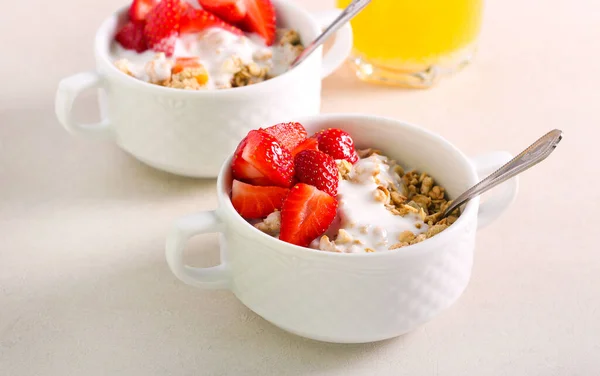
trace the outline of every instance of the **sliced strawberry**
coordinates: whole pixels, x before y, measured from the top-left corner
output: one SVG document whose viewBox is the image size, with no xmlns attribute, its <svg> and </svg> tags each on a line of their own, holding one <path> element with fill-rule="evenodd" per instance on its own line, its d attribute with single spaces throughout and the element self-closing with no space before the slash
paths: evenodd
<svg viewBox="0 0 600 376">
<path fill-rule="evenodd" d="M 213 27 L 221 28 L 237 35 L 243 35 L 243 31 L 240 29 L 227 23 L 208 11 L 201 9 L 196 9 L 190 6 L 189 5 L 182 15 L 180 30 L 181 33 L 195 33 Z"/>
<path fill-rule="evenodd" d="M 241 21 L 240 26 L 244 31 L 253 32 L 258 34 L 264 38 L 265 42 L 268 46 L 272 45 L 275 39 L 276 25 L 276 16 L 274 7 L 270 0 L 245 0 L 247 12 L 246 17 Z"/>
<path fill-rule="evenodd" d="M 265 177 L 265 176 L 248 162 L 241 157 L 247 145 L 247 137 L 241 141 L 236 150 L 233 157 L 232 162 L 232 171 L 234 178 L 248 182 L 255 185 L 269 185 L 269 181 Z"/>
<path fill-rule="evenodd" d="M 300 123 L 296 122 L 290 122 L 288 123 L 281 123 L 264 129 L 265 131 L 273 136 L 286 148 L 290 151 L 293 151 L 301 142 L 305 140 L 307 136 L 307 132 L 304 127 Z"/>
<path fill-rule="evenodd" d="M 282 206 L 283 202 L 289 191 L 288 188 L 269 186 L 255 186 L 234 180 L 232 186 L 232 203 L 237 212 L 246 219 L 256 219 L 265 217 L 276 210 L 280 210 Z"/>
<path fill-rule="evenodd" d="M 318 142 L 316 139 L 312 138 L 307 138 L 295 147 L 292 151 L 292 156 L 294 157 L 299 153 L 304 150 L 318 150 Z"/>
<path fill-rule="evenodd" d="M 137 51 L 139 53 L 143 52 L 147 50 L 147 46 L 144 34 L 144 22 L 129 22 L 120 29 L 115 36 L 115 40 L 123 46 L 124 48 Z"/>
<path fill-rule="evenodd" d="M 318 140 L 318 147 L 320 151 L 330 155 L 335 159 L 344 159 L 351 163 L 358 161 L 358 156 L 355 149 L 353 140 L 348 133 L 340 129 L 330 128 L 318 132 L 312 137 Z"/>
<path fill-rule="evenodd" d="M 128 12 L 130 20 L 136 22 L 144 21 L 147 15 L 150 11 L 160 0 L 133 0 Z"/>
<path fill-rule="evenodd" d="M 294 176 L 294 169 L 293 160 L 291 154 L 277 142 L 276 138 L 261 130 L 252 130 L 244 140 L 238 145 L 232 161 L 233 178 L 247 182 L 254 185 L 290 187 Z"/>
<path fill-rule="evenodd" d="M 333 221 L 336 215 L 337 205 L 336 199 L 328 194 L 319 190 L 311 185 L 300 183 L 294 186 L 290 191 L 283 204 L 281 212 L 281 225 L 280 240 L 290 243 L 305 247 L 309 245 L 311 241 L 323 234 Z"/>
<path fill-rule="evenodd" d="M 144 30 L 148 46 L 152 49 L 158 52 L 163 52 L 170 57 L 173 53 L 177 36 L 179 31 L 181 16 L 184 10 L 191 7 L 180 0 L 162 0 L 147 14 L 146 21 L 146 25 Z"/>
<path fill-rule="evenodd" d="M 330 156 L 320 151 L 310 150 L 304 150 L 297 154 L 294 160 L 295 165 L 296 177 L 299 182 L 310 184 L 336 198 L 339 180 L 337 164 L 334 159 Z"/>
<path fill-rule="evenodd" d="M 247 12 L 245 0 L 198 0 L 203 9 L 217 16 L 226 22 L 234 24 L 240 21 L 245 17 Z"/>
</svg>

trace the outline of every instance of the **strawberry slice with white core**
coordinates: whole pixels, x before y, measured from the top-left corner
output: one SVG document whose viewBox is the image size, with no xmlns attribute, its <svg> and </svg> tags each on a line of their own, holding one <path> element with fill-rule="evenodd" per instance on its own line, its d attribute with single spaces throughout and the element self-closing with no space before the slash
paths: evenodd
<svg viewBox="0 0 600 376">
<path fill-rule="evenodd" d="M 159 52 L 164 52 L 168 57 L 173 54 L 177 37 L 179 32 L 181 16 L 183 12 L 186 8 L 191 8 L 188 4 L 181 0 L 162 0 L 147 14 L 146 21 L 146 25 L 144 31 L 148 46 L 153 50 Z"/>
<path fill-rule="evenodd" d="M 234 180 L 232 186 L 232 203 L 237 212 L 245 219 L 254 219 L 263 218 L 276 210 L 280 210 L 284 200 L 288 194 L 289 190 L 288 188 L 269 186 L 255 186 Z"/>
<path fill-rule="evenodd" d="M 287 148 L 290 152 L 294 150 L 299 144 L 305 140 L 307 136 L 307 132 L 304 127 L 300 123 L 296 122 L 289 122 L 287 123 L 282 123 L 263 129 L 268 133 L 272 135 L 280 142 L 283 147 Z"/>
<path fill-rule="evenodd" d="M 233 157 L 232 162 L 232 171 L 234 178 L 256 185 L 269 185 L 269 181 L 265 177 L 263 174 L 254 167 L 247 161 L 243 159 L 242 155 L 247 145 L 247 137 L 241 141 L 236 150 Z"/>
<path fill-rule="evenodd" d="M 257 33 L 264 38 L 265 42 L 268 46 L 272 45 L 275 39 L 276 27 L 276 16 L 275 9 L 270 0 L 244 0 L 246 5 L 247 12 L 245 17 L 239 24 L 241 28 L 245 31 Z"/>
<path fill-rule="evenodd" d="M 305 247 L 309 245 L 314 239 L 322 235 L 329 227 L 336 216 L 337 204 L 337 200 L 328 194 L 308 184 L 298 183 L 290 191 L 283 204 L 281 212 L 281 227 L 280 240 L 293 244 Z"/>
<path fill-rule="evenodd" d="M 234 178 L 256 185 L 268 185 L 284 187 L 286 188 L 291 186 L 294 175 L 294 168 L 293 159 L 289 151 L 281 146 L 277 139 L 263 130 L 253 130 L 248 133 L 246 138 L 238 145 L 232 161 L 232 167 Z"/>
<path fill-rule="evenodd" d="M 243 31 L 240 29 L 227 23 L 213 14 L 203 9 L 196 9 L 190 6 L 189 5 L 183 13 L 181 18 L 180 33 L 194 33 L 202 31 L 206 29 L 214 27 L 226 30 L 237 35 L 243 35 Z"/>
<path fill-rule="evenodd" d="M 217 16 L 226 22 L 231 24 L 235 24 L 245 18 L 247 11 L 245 0 L 198 0 L 203 9 Z"/>
<path fill-rule="evenodd" d="M 130 21 L 137 22 L 145 21 L 147 15 L 152 9 L 160 0 L 133 0 L 128 12 Z"/>
</svg>

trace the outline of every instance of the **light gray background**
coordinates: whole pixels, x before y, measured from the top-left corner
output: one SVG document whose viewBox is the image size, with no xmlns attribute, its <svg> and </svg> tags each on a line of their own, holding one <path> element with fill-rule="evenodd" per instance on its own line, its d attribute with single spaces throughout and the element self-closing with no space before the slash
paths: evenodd
<svg viewBox="0 0 600 376">
<path fill-rule="evenodd" d="M 115 145 L 70 136 L 61 129 L 53 114 L 54 93 L 60 78 L 93 68 L 92 43 L 95 28 L 124 1 L 36 0 L 2 2 L 0 9 L 0 80 L 0 375 L 442 375 L 591 375 L 600 373 L 600 247 L 597 242 L 600 206 L 598 155 L 598 89 L 600 85 L 600 3 L 591 0 L 534 2 L 488 1 L 478 60 L 461 74 L 428 91 L 408 91 L 361 84 L 346 66 L 324 82 L 323 112 L 369 112 L 415 122 L 443 135 L 469 154 L 501 149 L 517 152 L 548 129 L 562 128 L 567 136 L 553 156 L 521 177 L 521 192 L 514 206 L 496 223 L 479 234 L 472 282 L 458 303 L 425 326 L 401 338 L 368 345 L 332 345 L 305 340 L 278 330 L 245 308 L 228 292 L 201 291 L 179 283 L 166 267 L 163 252 L 165 233 L 174 218 L 194 211 L 215 208 L 214 181 L 184 179 L 150 169 L 121 152 Z M 205 236 L 192 242 L 192 258 L 199 266 L 217 263 L 216 236 Z M 310 11 L 331 8 L 331 1 L 305 0 Z M 93 112 L 94 101 L 82 99 L 79 112 Z"/>
</svg>

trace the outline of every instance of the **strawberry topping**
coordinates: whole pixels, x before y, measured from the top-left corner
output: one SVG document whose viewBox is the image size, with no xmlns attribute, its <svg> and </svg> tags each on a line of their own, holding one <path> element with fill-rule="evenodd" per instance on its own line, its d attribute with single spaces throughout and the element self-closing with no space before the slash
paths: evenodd
<svg viewBox="0 0 600 376">
<path fill-rule="evenodd" d="M 272 45 L 275 39 L 276 27 L 276 16 L 274 7 L 270 0 L 244 0 L 247 12 L 245 18 L 240 23 L 240 27 L 245 31 L 257 33 L 265 39 L 265 43 L 269 46 Z"/>
<path fill-rule="evenodd" d="M 265 131 L 273 136 L 280 142 L 282 146 L 288 149 L 288 151 L 293 151 L 299 144 L 305 140 L 307 136 L 307 132 L 304 127 L 300 123 L 296 122 L 290 122 L 288 123 L 281 123 L 264 129 Z"/>
<path fill-rule="evenodd" d="M 288 150 L 282 147 L 276 138 L 262 130 L 252 130 L 244 140 L 239 144 L 232 161 L 233 174 L 235 178 L 255 185 L 270 185 L 290 188 L 294 174 L 294 169 L 292 156 Z"/>
<path fill-rule="evenodd" d="M 247 15 L 247 10 L 245 0 L 198 0 L 203 9 L 217 16 L 226 22 L 234 24 L 242 20 Z"/>
<path fill-rule="evenodd" d="M 281 209 L 283 202 L 290 189 L 271 186 L 255 186 L 234 180 L 232 186 L 232 203 L 237 212 L 243 217 L 247 219 L 255 219 L 264 217 L 276 210 Z"/>
<path fill-rule="evenodd" d="M 307 184 L 299 183 L 294 186 L 290 191 L 283 204 L 281 214 L 281 227 L 280 240 L 290 243 L 305 247 L 309 245 L 311 241 L 324 233 L 333 221 L 336 215 L 337 203 L 336 199 L 312 186 Z"/>
<path fill-rule="evenodd" d="M 180 33 L 195 33 L 213 27 L 221 28 L 237 35 L 243 35 L 243 31 L 240 29 L 227 23 L 213 14 L 203 9 L 196 9 L 190 6 L 188 6 L 182 15 L 181 20 Z"/>
<path fill-rule="evenodd" d="M 312 185 L 334 197 L 337 197 L 338 182 L 339 184 L 338 169 L 335 160 L 330 156 L 320 151 L 310 150 L 304 150 L 297 154 L 294 161 L 295 163 L 296 178 L 300 182 Z"/>
<path fill-rule="evenodd" d="M 124 48 L 137 51 L 139 53 L 144 52 L 147 48 L 146 40 L 144 34 L 144 22 L 129 22 L 120 29 L 117 33 L 115 37 L 116 41 L 121 44 Z"/>
<path fill-rule="evenodd" d="M 147 14 L 146 21 L 146 25 L 144 30 L 148 46 L 152 49 L 158 52 L 163 52 L 170 57 L 173 53 L 177 36 L 179 32 L 181 15 L 186 8 L 191 8 L 188 4 L 179 0 L 162 0 Z"/>
<path fill-rule="evenodd" d="M 133 0 L 128 12 L 130 21 L 137 22 L 145 21 L 147 15 L 151 10 L 158 2 L 160 0 Z"/>
<path fill-rule="evenodd" d="M 340 129 L 329 128 L 316 133 L 313 137 L 318 140 L 318 146 L 319 150 L 331 156 L 335 159 L 344 159 L 351 163 L 355 163 L 359 159 L 354 146 L 354 141 L 348 133 Z"/>
</svg>

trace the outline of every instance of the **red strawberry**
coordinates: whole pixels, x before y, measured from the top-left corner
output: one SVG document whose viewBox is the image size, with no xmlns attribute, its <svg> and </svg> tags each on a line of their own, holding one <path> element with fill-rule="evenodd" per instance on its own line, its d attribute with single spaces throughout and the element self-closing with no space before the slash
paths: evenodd
<svg viewBox="0 0 600 376">
<path fill-rule="evenodd" d="M 247 219 L 253 219 L 262 218 L 275 211 L 281 209 L 284 200 L 289 192 L 289 188 L 285 188 L 270 186 L 255 186 L 234 180 L 232 186 L 232 203 L 237 212 L 243 217 Z"/>
<path fill-rule="evenodd" d="M 148 46 L 152 49 L 158 52 L 163 52 L 170 57 L 173 53 L 177 36 L 179 31 L 181 15 L 184 10 L 191 7 L 180 0 L 162 0 L 147 14 L 146 21 L 146 25 L 144 30 Z"/>
<path fill-rule="evenodd" d="M 312 186 L 307 184 L 299 183 L 291 189 L 283 204 L 281 214 L 281 225 L 280 240 L 301 246 L 308 246 L 312 240 L 323 234 L 333 221 L 336 215 L 337 205 L 336 199 Z"/>
<path fill-rule="evenodd" d="M 245 0 L 198 0 L 203 9 L 217 16 L 230 24 L 234 24 L 240 21 L 245 17 L 247 12 L 246 7 Z"/>
<path fill-rule="evenodd" d="M 340 129 L 330 128 L 318 132 L 312 136 L 318 140 L 318 147 L 320 151 L 330 155 L 335 159 L 345 159 L 352 164 L 359 160 L 355 149 L 353 140 L 348 133 Z"/>
<path fill-rule="evenodd" d="M 250 32 L 255 32 L 264 38 L 265 42 L 268 46 L 272 45 L 275 39 L 276 23 L 276 16 L 274 7 L 270 0 L 245 0 L 247 12 L 246 17 L 241 21 L 240 26 L 243 30 Z"/>
<path fill-rule="evenodd" d="M 274 137 L 262 130 L 251 130 L 243 141 L 239 144 L 232 161 L 233 178 L 244 181 L 254 185 L 268 185 L 284 187 L 291 187 L 294 174 L 294 169 L 293 160 L 289 151 L 281 146 Z"/>
<path fill-rule="evenodd" d="M 310 150 L 304 150 L 297 154 L 294 160 L 295 165 L 296 177 L 300 182 L 312 185 L 334 197 L 337 197 L 338 182 L 339 184 L 338 169 L 335 160 L 330 156 L 320 151 Z"/>
<path fill-rule="evenodd" d="M 241 157 L 247 145 L 247 137 L 241 141 L 236 150 L 233 157 L 232 162 L 232 168 L 233 176 L 237 179 L 243 180 L 255 185 L 269 185 L 269 181 L 265 178 L 263 174 L 254 167 L 248 162 Z"/>
<path fill-rule="evenodd" d="M 137 51 L 139 53 L 143 52 L 147 50 L 147 46 L 146 41 L 144 35 L 144 22 L 129 22 L 119 30 L 114 39 L 121 44 L 124 48 Z"/>
<path fill-rule="evenodd" d="M 299 153 L 304 150 L 318 150 L 318 142 L 316 139 L 312 138 L 307 138 L 295 147 L 292 151 L 292 156 L 294 157 Z"/>
<path fill-rule="evenodd" d="M 133 0 L 133 1 L 129 9 L 129 20 L 136 22 L 144 21 L 147 15 L 153 7 L 157 4 L 159 0 Z"/>
<path fill-rule="evenodd" d="M 188 5 L 181 18 L 181 22 L 180 33 L 195 33 L 213 27 L 217 27 L 238 35 L 243 35 L 243 31 L 236 27 L 225 22 L 213 14 L 201 9 L 196 9 Z"/>
<path fill-rule="evenodd" d="M 304 127 L 300 123 L 296 122 L 291 122 L 287 123 L 281 123 L 264 129 L 265 131 L 273 136 L 279 141 L 282 146 L 286 148 L 290 151 L 294 150 L 300 143 L 306 139 L 307 133 Z"/>
</svg>

